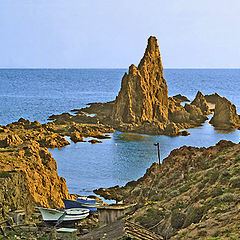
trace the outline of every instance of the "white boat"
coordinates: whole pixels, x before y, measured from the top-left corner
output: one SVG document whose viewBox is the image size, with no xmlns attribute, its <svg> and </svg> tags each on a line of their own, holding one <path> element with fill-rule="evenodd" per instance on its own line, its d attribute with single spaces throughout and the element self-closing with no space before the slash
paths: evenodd
<svg viewBox="0 0 240 240">
<path fill-rule="evenodd" d="M 41 207 L 37 207 L 35 208 L 39 209 L 42 215 L 44 221 L 49 222 L 58 222 L 56 223 L 65 222 L 71 222 L 78 221 L 85 218 L 89 215 L 89 209 L 83 208 L 74 208 L 62 210 L 52 209 Z"/>
</svg>

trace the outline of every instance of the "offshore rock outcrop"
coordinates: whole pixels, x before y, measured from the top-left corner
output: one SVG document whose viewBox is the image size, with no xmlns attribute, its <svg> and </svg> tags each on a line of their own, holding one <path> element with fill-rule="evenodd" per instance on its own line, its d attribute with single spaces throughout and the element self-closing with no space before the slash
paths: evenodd
<svg viewBox="0 0 240 240">
<path fill-rule="evenodd" d="M 125 74 L 122 80 L 120 92 L 116 98 L 113 108 L 112 117 L 113 120 L 121 121 L 127 123 L 140 123 L 144 121 L 152 122 L 154 121 L 167 122 L 168 116 L 168 94 L 167 85 L 163 75 L 163 70 L 160 53 L 156 37 L 150 37 L 148 40 L 148 44 L 145 53 L 138 66 L 131 65 L 129 68 L 129 72 Z"/>
<path fill-rule="evenodd" d="M 215 107 L 214 114 L 210 122 L 215 128 L 223 130 L 228 130 L 236 128 L 240 126 L 240 118 L 238 114 L 237 113 L 236 106 L 224 97 L 218 97 Z"/>
<path fill-rule="evenodd" d="M 200 111 L 201 109 L 203 115 L 209 115 L 211 112 L 209 108 L 206 100 L 203 94 L 199 91 L 198 92 L 195 98 L 192 102 L 191 104 L 196 106 L 196 107 L 200 108 Z"/>
<path fill-rule="evenodd" d="M 183 135 L 180 129 L 190 128 L 198 126 L 202 124 L 207 119 L 206 114 L 207 116 L 210 112 L 204 96 L 199 92 L 194 100 L 189 106 L 183 107 L 180 102 L 189 101 L 188 98 L 179 94 L 172 97 L 168 97 L 168 91 L 167 84 L 163 75 L 163 70 L 159 48 L 156 37 L 151 36 L 148 40 L 148 44 L 143 57 L 137 67 L 135 65 L 131 65 L 128 72 L 123 76 L 119 93 L 115 100 L 107 103 L 92 103 L 89 107 L 73 111 L 79 116 L 85 113 L 92 114 L 96 114 L 92 119 L 108 125 L 119 131 L 158 135 L 165 135 L 172 136 Z"/>
</svg>

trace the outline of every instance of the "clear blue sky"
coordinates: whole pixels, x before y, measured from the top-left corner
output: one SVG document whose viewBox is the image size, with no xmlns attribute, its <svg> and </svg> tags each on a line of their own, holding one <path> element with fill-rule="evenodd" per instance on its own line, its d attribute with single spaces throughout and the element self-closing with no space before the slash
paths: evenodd
<svg viewBox="0 0 240 240">
<path fill-rule="evenodd" d="M 0 0 L 0 67 L 42 67 L 105 68 L 121 67 L 126 68 L 132 63 L 137 64 L 142 56 L 146 46 L 147 38 L 151 35 L 155 35 L 158 39 L 164 67 L 173 68 L 215 67 L 217 68 L 240 67 L 240 0 L 123 0 L 119 1 L 113 0 Z"/>
</svg>

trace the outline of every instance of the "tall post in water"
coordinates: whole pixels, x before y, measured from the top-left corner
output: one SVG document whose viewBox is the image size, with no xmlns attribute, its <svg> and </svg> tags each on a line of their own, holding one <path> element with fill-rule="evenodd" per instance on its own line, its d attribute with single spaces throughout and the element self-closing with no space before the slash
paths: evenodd
<svg viewBox="0 0 240 240">
<path fill-rule="evenodd" d="M 154 144 L 154 146 L 157 146 L 158 154 L 159 165 L 159 167 L 161 163 L 160 162 L 160 150 L 159 143 L 155 143 L 157 144 Z"/>
</svg>

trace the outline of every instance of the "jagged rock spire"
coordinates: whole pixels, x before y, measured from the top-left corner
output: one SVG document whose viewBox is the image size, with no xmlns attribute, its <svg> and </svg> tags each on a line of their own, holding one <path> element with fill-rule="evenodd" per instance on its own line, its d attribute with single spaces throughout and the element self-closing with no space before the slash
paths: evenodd
<svg viewBox="0 0 240 240">
<path fill-rule="evenodd" d="M 148 40 L 148 44 L 143 57 L 138 66 L 132 65 L 129 68 L 129 72 L 124 74 L 122 81 L 120 91 L 116 99 L 113 109 L 112 119 L 128 123 L 139 123 L 145 121 L 151 122 L 153 121 L 166 122 L 168 117 L 168 94 L 167 85 L 163 75 L 163 70 L 159 48 L 156 37 L 151 36 Z"/>
</svg>

